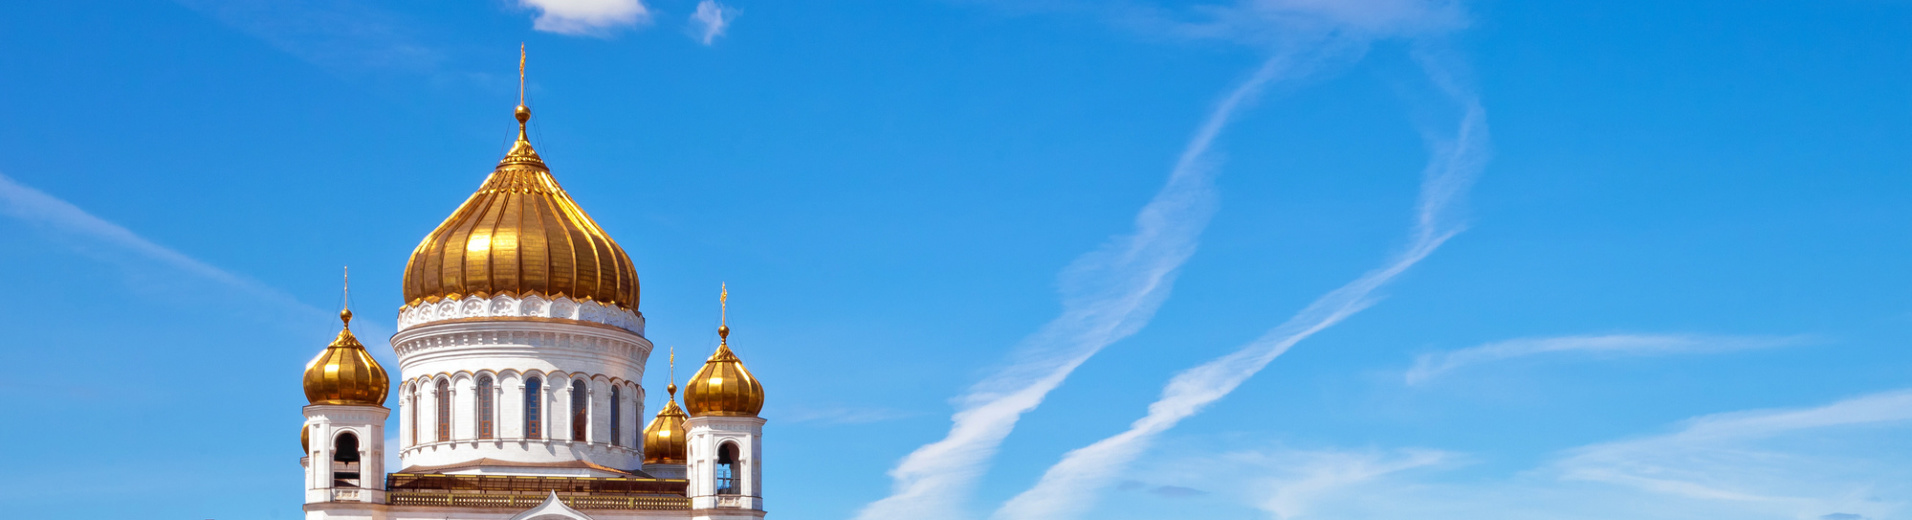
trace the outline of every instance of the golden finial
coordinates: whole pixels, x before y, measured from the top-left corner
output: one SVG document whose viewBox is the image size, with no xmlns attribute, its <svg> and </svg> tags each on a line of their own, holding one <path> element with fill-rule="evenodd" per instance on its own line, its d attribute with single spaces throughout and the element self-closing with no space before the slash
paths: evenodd
<svg viewBox="0 0 1912 520">
<path fill-rule="evenodd" d="M 345 328 L 349 329 L 349 323 L 352 318 L 352 314 L 349 308 L 349 266 L 345 266 L 343 269 L 342 309 L 340 313 L 340 317 L 343 323 Z"/>
<path fill-rule="evenodd" d="M 520 103 L 515 107 L 514 116 L 520 124 L 520 132 L 519 141 L 524 142 L 528 141 L 526 133 L 526 124 L 531 114 L 525 102 L 525 98 L 526 78 L 525 74 L 526 56 L 524 44 L 521 42 L 521 52 L 519 68 L 520 90 Z"/>
<path fill-rule="evenodd" d="M 667 391 L 674 401 L 674 395 L 677 389 L 676 385 L 674 383 L 675 378 L 674 373 L 674 360 L 675 362 L 674 346 L 670 347 L 669 360 L 669 383 L 667 383 Z"/>
</svg>

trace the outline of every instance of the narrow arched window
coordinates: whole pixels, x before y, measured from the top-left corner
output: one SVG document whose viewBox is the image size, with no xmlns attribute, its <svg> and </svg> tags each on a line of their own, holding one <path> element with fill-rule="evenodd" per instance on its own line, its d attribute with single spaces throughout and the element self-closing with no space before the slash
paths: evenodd
<svg viewBox="0 0 1912 520">
<path fill-rule="evenodd" d="M 419 399 L 419 392 L 418 385 L 416 383 L 409 385 L 410 399 L 408 405 L 409 409 L 410 445 L 417 446 L 419 436 L 418 431 L 420 427 L 418 420 L 418 409 L 422 404 Z"/>
<path fill-rule="evenodd" d="M 437 384 L 435 400 L 437 417 L 436 432 L 436 441 L 443 442 L 451 440 L 451 394 L 449 381 L 440 379 Z"/>
<path fill-rule="evenodd" d="M 533 439 L 542 438 L 541 403 L 541 380 L 535 377 L 531 377 L 526 380 L 524 400 L 525 434 L 526 438 Z"/>
<path fill-rule="evenodd" d="M 571 428 L 573 441 L 585 441 L 588 427 L 587 417 L 588 397 L 583 380 L 574 380 L 571 386 Z"/>
<path fill-rule="evenodd" d="M 733 495 L 740 494 L 737 445 L 727 442 L 720 445 L 719 450 L 717 464 L 714 471 L 716 493 L 722 495 Z"/>
<path fill-rule="evenodd" d="M 615 446 L 621 446 L 621 411 L 622 405 L 620 388 L 617 386 L 613 386 L 610 395 L 610 430 L 611 444 Z"/>
<path fill-rule="evenodd" d="M 477 438 L 482 439 L 492 439 L 494 435 L 494 403 L 493 378 L 488 375 L 480 375 L 476 385 L 476 420 Z"/>
<path fill-rule="evenodd" d="M 360 463 L 359 442 L 355 434 L 347 431 L 338 435 L 335 440 L 332 461 L 333 487 L 359 487 L 360 479 Z"/>
</svg>

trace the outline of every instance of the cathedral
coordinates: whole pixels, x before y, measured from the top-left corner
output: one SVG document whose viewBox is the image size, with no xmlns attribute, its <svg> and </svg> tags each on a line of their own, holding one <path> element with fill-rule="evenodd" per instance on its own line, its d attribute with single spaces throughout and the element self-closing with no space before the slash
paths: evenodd
<svg viewBox="0 0 1912 520">
<path fill-rule="evenodd" d="M 735 520 L 764 518 L 761 466 L 764 389 L 728 345 L 728 325 L 717 327 L 721 343 L 685 386 L 681 409 L 674 381 L 665 386 L 668 398 L 647 427 L 639 429 L 647 390 L 641 383 L 654 344 L 646 338 L 638 278 L 629 257 L 560 186 L 526 137 L 527 106 L 515 107 L 519 130 L 515 143 L 480 188 L 415 248 L 406 267 L 395 335 L 390 339 L 400 366 L 396 386 L 351 331 L 351 310 L 341 311 L 342 331 L 307 366 L 304 375 L 304 510 L 308 519 L 394 520 L 425 519 L 549 520 L 671 519 Z M 387 446 L 388 391 L 397 390 L 396 446 Z M 384 468 L 387 449 L 398 450 L 399 469 Z"/>
</svg>

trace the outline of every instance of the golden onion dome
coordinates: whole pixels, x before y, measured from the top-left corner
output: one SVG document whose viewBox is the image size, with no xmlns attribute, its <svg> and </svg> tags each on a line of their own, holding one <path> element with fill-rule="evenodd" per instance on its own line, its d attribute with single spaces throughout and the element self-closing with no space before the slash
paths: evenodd
<svg viewBox="0 0 1912 520">
<path fill-rule="evenodd" d="M 515 109 L 521 132 L 510 151 L 473 195 L 417 246 L 407 265 L 402 287 L 408 305 L 474 296 L 482 298 L 503 294 L 520 296 L 535 294 L 554 299 L 561 296 L 613 305 L 634 311 L 638 308 L 640 292 L 637 275 L 629 257 L 559 185 L 526 138 L 525 125 L 531 114 L 522 104 Z"/>
<path fill-rule="evenodd" d="M 307 365 L 303 380 L 305 394 L 311 404 L 382 405 L 390 388 L 387 374 L 349 330 L 349 324 L 352 314 L 348 309 L 340 312 L 344 327 L 333 341 Z"/>
<path fill-rule="evenodd" d="M 688 417 L 678 405 L 674 396 L 678 387 L 673 383 L 666 386 L 670 396 L 666 404 L 644 431 L 643 464 L 685 464 L 687 459 L 686 431 L 683 424 Z"/>
<path fill-rule="evenodd" d="M 741 361 L 727 346 L 728 326 L 719 326 L 719 333 L 722 340 L 718 349 L 688 383 L 686 389 L 685 404 L 691 416 L 755 416 L 763 407 L 765 392 L 759 381 L 752 376 Z"/>
</svg>

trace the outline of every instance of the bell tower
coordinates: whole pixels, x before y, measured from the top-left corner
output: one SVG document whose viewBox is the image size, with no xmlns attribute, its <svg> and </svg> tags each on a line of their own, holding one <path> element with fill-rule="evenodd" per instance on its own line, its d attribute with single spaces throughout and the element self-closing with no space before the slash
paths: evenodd
<svg viewBox="0 0 1912 520">
<path fill-rule="evenodd" d="M 300 437 L 305 448 L 306 504 L 335 502 L 384 503 L 384 425 L 390 411 L 383 406 L 389 386 L 388 376 L 349 329 L 352 312 L 348 309 L 341 311 L 342 329 L 334 340 L 308 364 L 302 381 L 309 404 L 303 410 L 306 419 Z"/>
<path fill-rule="evenodd" d="M 727 339 L 730 331 L 726 324 L 719 326 L 720 346 L 685 387 L 685 401 L 690 417 L 685 423 L 687 442 L 687 495 L 691 499 L 692 519 L 732 519 L 761 518 L 764 514 L 762 495 L 762 427 L 766 421 L 759 416 L 766 395 L 763 388 L 728 346 Z M 727 304 L 727 287 L 719 301 Z"/>
</svg>

